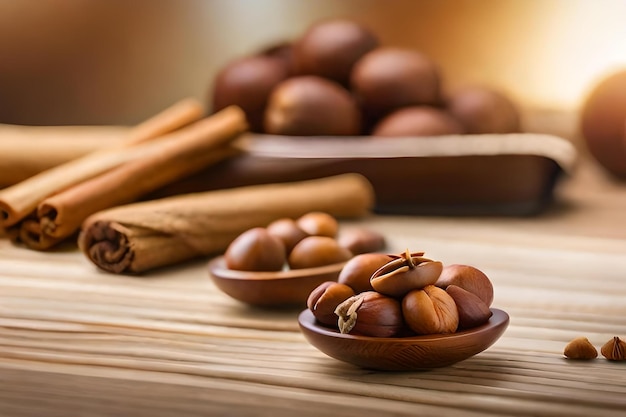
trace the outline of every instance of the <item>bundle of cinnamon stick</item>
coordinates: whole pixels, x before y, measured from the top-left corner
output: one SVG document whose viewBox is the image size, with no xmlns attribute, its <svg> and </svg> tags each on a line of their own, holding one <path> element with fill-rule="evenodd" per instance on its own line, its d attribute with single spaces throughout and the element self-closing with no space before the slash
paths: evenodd
<svg viewBox="0 0 626 417">
<path fill-rule="evenodd" d="M 84 219 L 97 211 L 134 201 L 149 192 L 178 179 L 184 177 L 236 153 L 229 144 L 247 129 L 244 113 L 238 107 L 231 107 L 203 119 L 204 108 L 197 100 L 188 99 L 180 102 L 140 124 L 126 131 L 123 138 L 112 145 L 98 149 L 83 156 L 44 171 L 0 191 L 0 226 L 10 238 L 34 249 L 48 249 L 75 234 Z"/>
<path fill-rule="evenodd" d="M 92 262 L 104 270 L 115 273 L 138 273 L 193 258 L 222 252 L 241 233 L 253 227 L 262 227 L 281 217 L 296 218 L 310 211 L 323 211 L 340 218 L 363 216 L 370 212 L 374 204 L 374 190 L 368 180 L 359 174 L 343 174 L 337 176 L 287 183 L 258 185 L 183 195 L 120 206 L 93 214 L 83 223 L 79 237 L 79 247 Z"/>
<path fill-rule="evenodd" d="M 129 128 L 125 126 L 32 126 L 0 124 L 0 188 L 8 187 L 46 170 L 100 149 L 121 143 Z"/>
</svg>

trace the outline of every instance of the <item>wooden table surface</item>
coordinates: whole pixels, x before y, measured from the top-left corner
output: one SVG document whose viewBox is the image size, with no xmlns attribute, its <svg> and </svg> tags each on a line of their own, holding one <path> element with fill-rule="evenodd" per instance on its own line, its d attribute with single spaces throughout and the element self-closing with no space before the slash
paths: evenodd
<svg viewBox="0 0 626 417">
<path fill-rule="evenodd" d="M 555 206 L 540 216 L 524 218 L 371 217 L 361 222 L 345 223 L 341 227 L 365 225 L 386 234 L 391 251 L 422 250 L 445 263 L 468 263 L 483 269 L 492 279 L 496 292 L 493 306 L 510 313 L 510 326 L 500 340 L 487 350 L 454 366 L 423 372 L 392 373 L 367 371 L 329 358 L 308 344 L 297 328 L 297 310 L 271 311 L 250 308 L 220 293 L 208 278 L 205 259 L 140 277 L 113 276 L 98 271 L 73 247 L 52 253 L 39 253 L 12 246 L 6 239 L 0 239 L 0 416 L 267 416 L 510 415 L 607 416 L 626 414 L 626 362 L 610 362 L 601 357 L 585 363 L 565 360 L 561 352 L 568 341 L 578 336 L 587 336 L 597 348 L 614 336 L 626 337 L 626 184 L 614 183 L 591 164 L 583 163 L 573 176 L 559 184 Z"/>
</svg>

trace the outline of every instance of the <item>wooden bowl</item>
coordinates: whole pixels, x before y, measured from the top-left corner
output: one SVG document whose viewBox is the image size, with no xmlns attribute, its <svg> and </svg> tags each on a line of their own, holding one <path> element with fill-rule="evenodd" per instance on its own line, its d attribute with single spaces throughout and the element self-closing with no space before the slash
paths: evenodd
<svg viewBox="0 0 626 417">
<path fill-rule="evenodd" d="M 226 268 L 224 258 L 220 256 L 210 261 L 208 266 L 210 275 L 213 281 L 219 289 L 231 297 L 238 300 L 251 305 L 269 307 L 278 307 L 294 305 L 305 305 L 308 297 L 312 290 L 325 281 L 336 281 L 341 270 L 346 263 L 341 263 L 312 268 L 287 270 L 272 272 L 255 272 L 234 270 Z"/>
<path fill-rule="evenodd" d="M 242 151 L 239 155 L 162 189 L 149 197 L 154 198 L 175 194 L 237 187 L 256 184 L 284 182 L 318 178 L 345 173 L 360 173 L 372 183 L 376 197 L 374 211 L 381 213 L 421 215 L 530 215 L 539 213 L 552 202 L 556 183 L 565 173 L 573 173 L 579 155 L 575 147 L 568 139 L 542 134 L 527 133 L 523 134 L 495 134 L 381 138 L 373 136 L 353 137 L 298 137 L 263 135 L 245 135 L 234 145 Z M 419 192 L 406 192 L 406 178 L 417 178 L 430 187 L 421 187 Z"/>
<path fill-rule="evenodd" d="M 331 357 L 364 368 L 391 371 L 414 371 L 447 366 L 466 359 L 486 349 L 496 342 L 508 326 L 509 318 L 507 313 L 498 309 L 492 309 L 493 315 L 487 323 L 472 329 L 446 335 L 429 335 L 408 337 L 386 338 L 342 334 L 337 330 L 319 324 L 311 312 L 307 308 L 298 317 L 301 330 L 308 341 L 319 350 Z"/>
</svg>

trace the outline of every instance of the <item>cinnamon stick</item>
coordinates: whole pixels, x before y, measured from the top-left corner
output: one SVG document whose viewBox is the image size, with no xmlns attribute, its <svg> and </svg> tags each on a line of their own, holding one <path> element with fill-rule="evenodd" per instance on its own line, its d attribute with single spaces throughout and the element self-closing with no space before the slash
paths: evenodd
<svg viewBox="0 0 626 417">
<path fill-rule="evenodd" d="M 15 224 L 32 212 L 43 199 L 70 186 L 90 178 L 126 162 L 142 157 L 143 150 L 137 145 L 179 128 L 199 119 L 203 113 L 203 109 L 200 103 L 194 100 L 188 99 L 180 102 L 133 128 L 119 145 L 97 151 L 42 172 L 21 182 L 0 191 L 0 226 L 5 228 Z"/>
<path fill-rule="evenodd" d="M 42 201 L 39 205 L 34 219 L 28 219 L 22 222 L 19 239 L 30 248 L 40 250 L 48 249 L 76 232 L 85 218 L 100 210 L 134 201 L 149 192 L 235 154 L 235 148 L 226 145 L 247 129 L 245 114 L 237 107 L 229 107 L 211 116 L 150 142 L 151 152 L 147 152 L 143 158 L 129 162 L 69 188 Z"/>
<path fill-rule="evenodd" d="M 107 146 L 118 145 L 127 133 L 130 128 L 118 126 L 29 126 L 0 124 L 0 188 L 12 185 L 45 170 L 103 148 Z"/>
<path fill-rule="evenodd" d="M 97 213 L 86 219 L 82 226 L 78 241 L 81 251 L 99 268 L 114 273 L 138 273 L 201 256 L 211 255 L 224 251 L 233 239 L 247 229 L 258 226 L 264 226 L 281 217 L 298 217 L 310 211 L 324 211 L 340 218 L 356 217 L 366 215 L 374 204 L 373 188 L 366 178 L 358 174 L 344 174 L 320 179 L 288 183 L 259 185 L 191 194 L 120 206 Z"/>
</svg>

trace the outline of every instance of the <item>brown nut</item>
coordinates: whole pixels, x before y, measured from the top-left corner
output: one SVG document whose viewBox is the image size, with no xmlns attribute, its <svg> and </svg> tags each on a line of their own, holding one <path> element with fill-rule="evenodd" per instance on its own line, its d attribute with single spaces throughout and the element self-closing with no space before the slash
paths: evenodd
<svg viewBox="0 0 626 417">
<path fill-rule="evenodd" d="M 315 267 L 344 262 L 348 261 L 352 256 L 350 251 L 340 246 L 335 239 L 325 236 L 308 236 L 295 245 L 288 258 L 288 264 L 293 269 L 298 269 Z"/>
<path fill-rule="evenodd" d="M 443 110 L 428 106 L 411 106 L 396 110 L 386 116 L 377 123 L 372 132 L 373 136 L 383 137 L 414 136 L 422 137 L 460 134 L 464 133 L 464 128 L 455 118 Z"/>
<path fill-rule="evenodd" d="M 455 285 L 449 285 L 445 291 L 454 299 L 459 315 L 459 329 L 466 329 L 478 326 L 487 322 L 493 313 L 483 301 L 474 294 L 462 288 Z"/>
<path fill-rule="evenodd" d="M 411 291 L 402 299 L 402 311 L 405 322 L 413 331 L 419 334 L 442 334 L 453 333 L 457 330 L 459 321 L 459 315 L 454 299 L 443 290 L 433 285 L 428 285 L 424 289 Z"/>
<path fill-rule="evenodd" d="M 352 288 L 355 293 L 359 293 L 373 290 L 370 281 L 372 274 L 381 267 L 394 259 L 388 255 L 379 253 L 364 253 L 356 256 L 349 260 L 342 269 L 338 277 L 338 282 L 346 285 Z"/>
<path fill-rule="evenodd" d="M 269 234 L 265 228 L 258 227 L 247 230 L 240 235 L 231 242 L 226 251 L 224 257 L 226 265 L 229 269 L 248 271 L 278 271 L 282 269 L 286 260 L 286 255 L 285 248 L 281 240 Z"/>
<path fill-rule="evenodd" d="M 476 295 L 490 308 L 493 301 L 493 286 L 490 280 L 483 272 L 476 268 L 468 265 L 463 265 L 455 264 L 445 266 L 442 271 L 440 276 L 435 285 L 441 288 L 445 289 L 450 285 L 456 285 Z"/>
<path fill-rule="evenodd" d="M 334 313 L 339 317 L 338 322 L 338 326 L 341 333 L 350 333 L 376 337 L 390 337 L 399 333 L 404 327 L 400 303 L 394 299 L 373 291 L 368 291 L 351 297 L 339 305 Z"/>
<path fill-rule="evenodd" d="M 592 86 L 588 95 L 584 100 L 580 113 L 580 124 L 582 135 L 585 141 L 586 148 L 599 164 L 609 172 L 619 178 L 626 180 L 626 68 L 621 68 L 600 78 L 598 83 Z"/>
<path fill-rule="evenodd" d="M 483 86 L 468 86 L 453 92 L 448 101 L 448 109 L 452 116 L 459 120 L 469 134 L 504 133 L 511 133 L 520 131 L 520 119 L 519 112 L 515 105 L 506 95 L 491 88 Z"/>
<path fill-rule="evenodd" d="M 351 76 L 351 85 L 354 92 L 364 109 L 365 113 L 373 117 L 379 117 L 401 107 L 426 104 L 437 104 L 440 100 L 440 69 L 430 58 L 414 50 L 390 47 L 379 47 L 366 54 L 355 64 Z"/>
<path fill-rule="evenodd" d="M 324 212 L 319 212 L 310 212 L 305 214 L 296 220 L 297 226 L 311 236 L 326 236 L 334 238 L 337 234 L 339 227 L 337 220 L 331 215 Z"/>
<path fill-rule="evenodd" d="M 267 56 L 252 56 L 238 59 L 231 62 L 219 71 L 215 79 L 212 95 L 212 105 L 215 112 L 231 105 L 237 105 L 243 110 L 250 125 L 251 130 L 255 132 L 262 132 L 265 112 L 269 96 L 273 88 L 288 77 L 288 69 L 285 63 L 278 59 Z"/>
<path fill-rule="evenodd" d="M 285 40 L 283 41 L 279 41 L 272 44 L 267 45 L 259 50 L 256 55 L 264 56 L 280 60 L 284 65 L 287 70 L 289 76 L 293 75 L 294 72 L 293 45 L 289 40 Z"/>
<path fill-rule="evenodd" d="M 601 347 L 601 352 L 604 357 L 608 360 L 615 361 L 621 361 L 626 360 L 626 342 L 621 340 L 619 337 L 614 337 L 606 343 Z"/>
<path fill-rule="evenodd" d="M 372 230 L 363 228 L 358 228 L 340 232 L 337 239 L 340 246 L 346 247 L 355 255 L 366 253 L 381 251 L 386 245 L 385 239 L 382 234 Z"/>
<path fill-rule="evenodd" d="M 410 254 L 408 250 L 405 253 L 380 268 L 372 274 L 370 282 L 374 290 L 386 295 L 397 297 L 401 297 L 413 290 L 421 289 L 436 282 L 443 268 L 442 263 L 422 257 L 423 252 Z"/>
<path fill-rule="evenodd" d="M 294 44 L 294 59 L 298 73 L 305 74 L 313 74 L 334 80 L 347 86 L 353 65 L 360 57 L 374 48 L 378 45 L 378 40 L 374 33 L 359 23 L 346 19 L 331 19 L 318 22 L 311 26 Z"/>
<path fill-rule="evenodd" d="M 597 357 L 598 353 L 596 349 L 586 337 L 578 337 L 569 342 L 564 349 L 564 356 L 569 359 L 573 359 L 588 360 L 593 359 Z"/>
<path fill-rule="evenodd" d="M 359 135 L 361 128 L 361 115 L 355 100 L 347 90 L 338 84 L 330 80 L 315 76 L 298 76 L 287 79 L 275 87 L 269 97 L 264 120 L 264 128 L 267 133 L 279 135 L 308 136 Z"/>
<path fill-rule="evenodd" d="M 355 295 L 354 291 L 349 286 L 332 281 L 328 281 L 321 284 L 311 292 L 307 300 L 307 306 L 319 322 L 329 326 L 337 327 L 337 317 L 334 312 L 337 306 L 349 298 Z"/>
<path fill-rule="evenodd" d="M 289 218 L 282 218 L 276 220 L 269 224 L 266 228 L 270 234 L 279 238 L 285 246 L 285 251 L 289 254 L 295 245 L 309 235 L 299 227 L 293 219 Z"/>
</svg>

